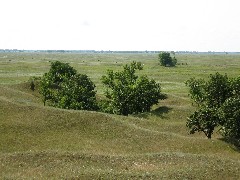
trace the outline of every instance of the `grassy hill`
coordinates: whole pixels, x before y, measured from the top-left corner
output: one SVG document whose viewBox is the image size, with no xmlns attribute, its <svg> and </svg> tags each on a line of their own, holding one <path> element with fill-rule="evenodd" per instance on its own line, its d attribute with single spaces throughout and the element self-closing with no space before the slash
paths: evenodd
<svg viewBox="0 0 240 180">
<path fill-rule="evenodd" d="M 203 134 L 189 135 L 185 126 L 187 116 L 194 110 L 188 97 L 184 81 L 193 76 L 207 77 L 212 72 L 228 73 L 231 77 L 238 75 L 240 68 L 240 56 L 220 56 L 178 55 L 179 63 L 184 63 L 176 68 L 167 68 L 159 67 L 155 55 L 117 54 L 94 55 L 88 54 L 31 54 L 20 53 L 16 54 L 0 54 L 0 141 L 0 178 L 5 179 L 57 179 L 61 178 L 98 179 L 240 179 L 240 154 L 238 149 L 221 139 L 220 135 L 215 133 L 212 140 L 206 139 Z M 79 72 L 88 74 L 97 85 L 98 95 L 102 96 L 102 87 L 99 79 L 109 67 L 115 70 L 120 69 L 122 64 L 137 60 L 145 64 L 144 73 L 161 83 L 163 92 L 168 94 L 168 99 L 160 101 L 159 105 L 154 106 L 151 112 L 127 117 L 96 112 L 65 110 L 44 106 L 37 92 L 32 92 L 27 85 L 26 81 L 33 75 L 38 76 L 47 71 L 51 60 L 60 60 L 71 63 Z"/>
</svg>

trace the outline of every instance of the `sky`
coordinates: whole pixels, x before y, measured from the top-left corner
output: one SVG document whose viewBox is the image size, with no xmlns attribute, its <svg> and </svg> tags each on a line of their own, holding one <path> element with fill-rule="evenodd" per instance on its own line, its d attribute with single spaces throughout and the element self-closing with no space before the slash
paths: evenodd
<svg viewBox="0 0 240 180">
<path fill-rule="evenodd" d="M 36 49 L 45 50 L 49 49 L 54 50 L 123 50 L 190 51 L 224 51 L 233 52 L 240 51 L 240 0 L 0 0 L 0 49 Z"/>
</svg>

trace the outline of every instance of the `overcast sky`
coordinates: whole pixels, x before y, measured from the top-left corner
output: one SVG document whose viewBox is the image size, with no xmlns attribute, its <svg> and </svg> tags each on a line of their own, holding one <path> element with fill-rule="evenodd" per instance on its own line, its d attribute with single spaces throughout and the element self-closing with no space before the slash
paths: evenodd
<svg viewBox="0 0 240 180">
<path fill-rule="evenodd" d="M 0 3 L 0 49 L 67 49 L 110 50 L 171 50 L 178 51 L 182 50 L 195 51 L 240 51 L 240 0 L 1 0 Z"/>
</svg>

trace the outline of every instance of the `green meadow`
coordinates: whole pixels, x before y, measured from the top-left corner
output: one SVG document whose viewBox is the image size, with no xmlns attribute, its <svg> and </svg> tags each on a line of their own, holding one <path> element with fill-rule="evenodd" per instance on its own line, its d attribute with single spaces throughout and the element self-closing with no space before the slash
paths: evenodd
<svg viewBox="0 0 240 180">
<path fill-rule="evenodd" d="M 146 53 L 140 54 L 119 54 L 115 53 L 103 54 L 99 53 L 87 54 L 81 53 L 77 54 L 69 53 L 0 53 L 0 179 L 236 179 L 240 179 L 240 150 L 230 143 L 225 141 L 217 131 L 213 134 L 213 138 L 209 141 L 202 132 L 190 135 L 186 126 L 187 118 L 195 109 L 188 94 L 188 89 L 184 82 L 192 77 L 205 78 L 214 73 L 226 74 L 230 77 L 240 76 L 240 54 L 175 54 L 179 64 L 175 67 L 163 67 L 159 65 L 158 54 L 150 54 Z M 106 74 L 108 68 L 115 71 L 122 70 L 122 66 L 133 61 L 142 62 L 145 68 L 138 73 L 144 74 L 161 84 L 162 92 L 167 94 L 167 99 L 159 101 L 158 105 L 153 106 L 151 112 L 136 115 L 124 116 L 88 111 L 65 110 L 44 106 L 38 91 L 31 91 L 28 82 L 30 77 L 39 77 L 49 70 L 51 62 L 56 60 L 69 63 L 81 74 L 87 74 L 96 85 L 97 98 L 103 98 L 104 87 L 101 82 L 101 77 Z"/>
</svg>

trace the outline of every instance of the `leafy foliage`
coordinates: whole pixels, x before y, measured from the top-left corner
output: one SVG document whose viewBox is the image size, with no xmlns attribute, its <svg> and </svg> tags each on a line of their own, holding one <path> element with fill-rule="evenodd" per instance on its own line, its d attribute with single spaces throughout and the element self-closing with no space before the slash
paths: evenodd
<svg viewBox="0 0 240 180">
<path fill-rule="evenodd" d="M 230 82 L 227 76 L 228 75 L 222 75 L 218 73 L 214 75 L 210 74 L 209 81 L 206 81 L 202 79 L 198 79 L 192 78 L 190 80 L 186 81 L 186 85 L 191 88 L 190 89 L 190 95 L 191 97 L 198 106 L 206 106 L 210 107 L 221 106 L 222 102 L 223 104 L 227 98 L 231 97 L 232 90 Z"/>
<path fill-rule="evenodd" d="M 102 82 L 107 88 L 105 92 L 106 97 L 108 100 L 103 102 L 103 111 L 112 113 L 125 115 L 132 114 L 149 111 L 152 105 L 157 104 L 159 99 L 163 98 L 163 95 L 161 93 L 160 85 L 153 80 L 149 80 L 147 76 L 140 76 L 140 77 L 135 74 L 136 70 L 142 70 L 143 68 L 142 63 L 133 62 L 129 65 L 125 65 L 123 71 L 117 72 L 113 72 L 112 70 L 108 70 L 107 75 L 102 77 Z"/>
<path fill-rule="evenodd" d="M 207 105 L 210 106 L 215 107 L 219 107 L 224 103 L 227 98 L 231 97 L 232 90 L 230 84 L 230 82 L 227 76 L 228 75 L 222 75 L 218 73 L 214 74 L 216 75 L 210 75 L 210 77 L 209 81 L 206 82 L 205 89 L 206 94 L 205 97 L 205 101 L 207 101 Z"/>
<path fill-rule="evenodd" d="M 64 63 L 57 61 L 53 62 L 51 64 L 50 72 L 49 70 L 48 74 L 51 79 L 50 79 L 53 84 L 53 85 L 57 86 L 67 78 L 69 78 L 77 74 L 77 71 L 67 63 Z"/>
<path fill-rule="evenodd" d="M 56 107 L 67 109 L 78 109 L 91 110 L 95 110 L 97 109 L 96 100 L 96 96 L 95 98 L 96 92 L 94 91 L 95 87 L 95 86 L 91 80 L 89 79 L 87 75 L 77 74 L 76 75 L 67 80 L 65 80 L 60 84 L 60 88 L 57 94 L 58 99 L 56 103 L 55 104 Z"/>
<path fill-rule="evenodd" d="M 185 83 L 190 89 L 190 95 L 191 97 L 197 105 L 199 109 L 192 114 L 188 119 L 186 126 L 190 129 L 191 134 L 201 131 L 205 133 L 205 135 L 210 139 L 212 134 L 215 127 L 221 126 L 222 131 L 224 136 L 236 138 L 240 138 L 240 111 L 238 110 L 240 107 L 240 92 L 239 88 L 240 86 L 240 82 L 239 78 L 233 79 L 228 78 L 227 75 L 222 75 L 218 73 L 209 76 L 209 82 L 202 79 L 195 80 L 197 79 L 192 78 Z"/>
<path fill-rule="evenodd" d="M 206 99 L 205 96 L 206 95 L 204 87 L 205 87 L 205 81 L 202 79 L 198 79 L 192 78 L 186 81 L 186 85 L 190 88 L 189 91 L 190 94 L 189 94 L 192 100 L 194 100 L 194 101 L 198 106 L 202 106 L 201 105 L 205 100 Z"/>
<path fill-rule="evenodd" d="M 40 92 L 43 97 L 44 106 L 47 101 L 51 106 L 67 109 L 76 109 L 93 110 L 97 109 L 96 100 L 96 93 L 94 90 L 95 86 L 91 80 L 86 76 L 88 75 L 77 74 L 77 71 L 67 63 L 62 63 L 58 61 L 52 63 L 49 72 L 44 74 L 41 81 L 40 86 Z"/>
<path fill-rule="evenodd" d="M 169 66 L 175 66 L 177 64 L 177 60 L 174 55 L 174 57 L 171 57 L 170 53 L 168 52 L 162 52 L 160 53 L 159 54 L 159 59 L 161 66 L 166 66 L 164 67 Z"/>
<path fill-rule="evenodd" d="M 227 99 L 225 103 L 222 105 L 220 114 L 221 122 L 223 126 L 221 129 L 221 131 L 225 137 L 228 137 L 238 139 L 240 143 L 240 97 L 233 97 L 228 99 Z"/>
<path fill-rule="evenodd" d="M 215 127 L 218 126 L 218 116 L 216 113 L 215 109 L 204 107 L 203 107 L 196 111 L 189 117 L 187 122 L 186 125 L 190 130 L 190 134 L 194 134 L 196 132 L 204 132 L 204 133 L 210 140 L 213 133 Z"/>
</svg>

